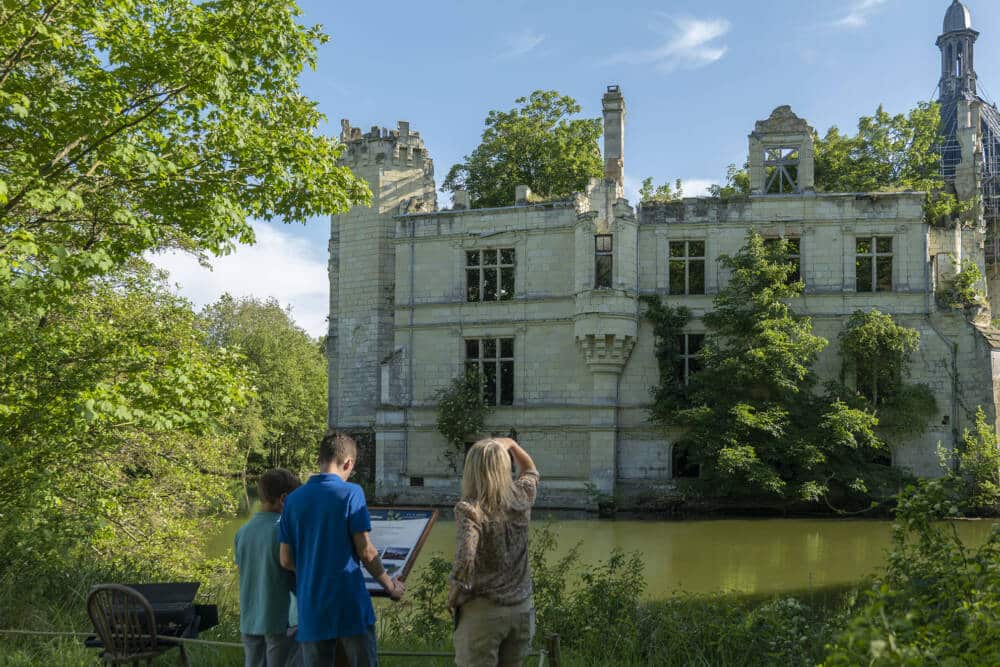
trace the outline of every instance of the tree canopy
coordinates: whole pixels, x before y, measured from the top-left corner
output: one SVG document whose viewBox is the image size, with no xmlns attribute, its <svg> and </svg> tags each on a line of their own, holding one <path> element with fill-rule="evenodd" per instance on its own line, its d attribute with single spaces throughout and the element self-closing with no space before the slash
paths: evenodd
<svg viewBox="0 0 1000 667">
<path fill-rule="evenodd" d="M 233 506 L 232 488 L 242 469 L 255 384 L 277 394 L 278 361 L 270 357 L 264 373 L 220 336 L 211 337 L 189 303 L 177 297 L 142 257 L 158 249 L 175 248 L 194 253 L 224 253 L 236 242 L 254 241 L 249 219 L 303 222 L 313 216 L 336 213 L 370 198 L 367 185 L 336 163 L 342 147 L 318 132 L 324 117 L 297 86 L 303 67 L 313 66 L 322 31 L 298 24 L 299 10 L 292 0 L 28 0 L 0 4 L 0 313 L 0 552 L 0 579 L 21 566 L 24 573 L 50 561 L 70 571 L 84 558 L 148 569 L 190 569 L 213 516 Z M 325 389 L 301 407 L 309 419 L 292 410 L 275 421 L 292 434 L 312 433 Z M 307 356 L 290 323 L 276 320 L 272 338 L 280 339 L 292 369 Z M 315 364 L 302 374 L 302 385 L 321 388 Z M 253 353 L 246 339 L 235 341 Z"/>
<path fill-rule="evenodd" d="M 298 471 L 308 469 L 314 464 L 317 446 L 326 429 L 327 395 L 327 369 L 325 356 L 317 341 L 296 325 L 289 312 L 273 299 L 235 298 L 225 295 L 202 312 L 203 324 L 213 345 L 223 349 L 237 349 L 245 358 L 247 368 L 256 390 L 256 398 L 241 415 L 240 446 L 249 473 L 259 473 L 269 468 L 283 467 Z"/>
<path fill-rule="evenodd" d="M 933 191 L 944 185 L 940 172 L 940 106 L 936 103 L 921 103 L 907 114 L 891 115 L 880 105 L 873 116 L 864 116 L 859 119 L 857 132 L 854 136 L 842 134 L 837 127 L 831 127 L 823 137 L 815 137 L 815 182 L 817 191 L 830 192 L 868 192 L 902 190 Z"/>
<path fill-rule="evenodd" d="M 442 191 L 468 190 L 473 208 L 498 207 L 513 204 L 516 185 L 528 185 L 534 194 L 543 199 L 562 197 L 584 190 L 590 179 L 603 177 L 603 165 L 597 141 L 602 133 L 601 119 L 570 118 L 582 110 L 574 98 L 552 91 L 536 90 L 527 97 L 514 100 L 518 106 L 508 111 L 492 110 L 487 116 L 481 142 L 470 155 L 450 169 L 442 185 Z"/>
<path fill-rule="evenodd" d="M 291 0 L 92 0 L 26 0 L 0 8 L 0 106 L 5 120 L 0 126 L 0 280 L 31 288 L 64 287 L 83 277 L 103 274 L 142 252 L 165 247 L 220 253 L 234 241 L 253 241 L 249 218 L 297 221 L 341 211 L 369 196 L 366 185 L 337 163 L 338 142 L 316 132 L 323 117 L 314 103 L 299 92 L 298 77 L 304 67 L 315 64 L 316 45 L 325 39 L 318 27 L 305 28 L 296 22 L 299 11 Z"/>
</svg>

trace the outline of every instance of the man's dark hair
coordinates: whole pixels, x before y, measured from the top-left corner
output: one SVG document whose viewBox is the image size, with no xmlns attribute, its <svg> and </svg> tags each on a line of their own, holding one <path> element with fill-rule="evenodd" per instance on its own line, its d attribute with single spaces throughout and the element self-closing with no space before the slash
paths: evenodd
<svg viewBox="0 0 1000 667">
<path fill-rule="evenodd" d="M 283 495 L 289 493 L 297 488 L 301 485 L 300 481 L 293 473 L 286 469 L 282 468 L 276 468 L 268 471 L 261 475 L 258 481 L 258 491 L 260 499 L 264 502 L 271 503 L 277 502 Z"/>
<path fill-rule="evenodd" d="M 336 431 L 331 431 L 324 436 L 319 445 L 318 460 L 321 465 L 333 462 L 341 466 L 347 459 L 357 460 L 357 445 L 354 439 L 350 436 L 342 432 Z"/>
</svg>

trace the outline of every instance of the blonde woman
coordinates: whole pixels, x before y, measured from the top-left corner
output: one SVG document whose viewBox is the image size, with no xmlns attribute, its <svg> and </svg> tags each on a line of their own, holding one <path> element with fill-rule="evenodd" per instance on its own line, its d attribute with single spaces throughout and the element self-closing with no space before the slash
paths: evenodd
<svg viewBox="0 0 1000 667">
<path fill-rule="evenodd" d="M 534 631 L 534 614 L 528 552 L 528 532 L 531 508 L 537 495 L 539 475 L 529 454 L 511 438 L 490 438 L 478 442 L 470 449 L 465 462 L 462 483 L 462 499 L 456 506 L 457 542 L 448 601 L 456 620 L 454 639 L 457 666 L 462 667 L 519 667 L 529 651 Z M 511 474 L 511 458 L 517 470 L 516 480 Z"/>
</svg>

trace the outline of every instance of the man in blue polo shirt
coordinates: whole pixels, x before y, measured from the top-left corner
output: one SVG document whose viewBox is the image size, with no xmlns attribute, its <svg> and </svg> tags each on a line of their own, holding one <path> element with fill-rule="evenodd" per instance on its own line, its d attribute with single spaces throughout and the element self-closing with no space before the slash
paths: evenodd
<svg viewBox="0 0 1000 667">
<path fill-rule="evenodd" d="M 296 572 L 296 594 L 298 605 L 298 639 L 301 644 L 303 664 L 307 666 L 333 666 L 338 640 L 352 667 L 373 667 L 377 665 L 374 610 L 365 585 L 362 564 L 396 602 L 402 597 L 405 587 L 399 579 L 389 577 L 370 538 L 371 524 L 363 490 L 357 485 L 346 481 L 353 474 L 357 455 L 357 446 L 353 439 L 343 433 L 328 433 L 320 443 L 318 461 L 320 472 L 287 496 L 279 525 L 280 557 L 282 567 Z"/>
</svg>

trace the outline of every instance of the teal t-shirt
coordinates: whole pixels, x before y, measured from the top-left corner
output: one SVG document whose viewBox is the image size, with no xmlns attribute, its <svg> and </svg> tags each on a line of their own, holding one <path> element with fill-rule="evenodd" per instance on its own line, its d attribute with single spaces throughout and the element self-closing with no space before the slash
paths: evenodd
<svg viewBox="0 0 1000 667">
<path fill-rule="evenodd" d="M 295 602 L 292 593 L 294 586 L 294 575 L 281 567 L 279 557 L 278 526 L 280 514 L 262 511 L 255 514 L 237 533 L 235 539 L 235 560 L 239 570 L 240 608 L 240 633 L 257 635 L 282 634 L 297 620 L 289 615 L 294 614 Z"/>
</svg>

